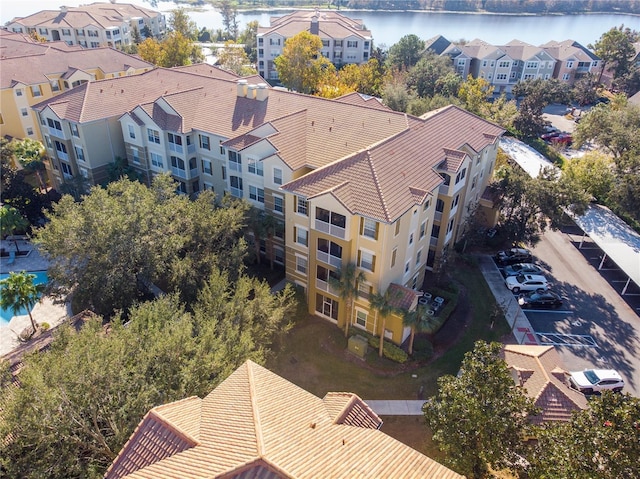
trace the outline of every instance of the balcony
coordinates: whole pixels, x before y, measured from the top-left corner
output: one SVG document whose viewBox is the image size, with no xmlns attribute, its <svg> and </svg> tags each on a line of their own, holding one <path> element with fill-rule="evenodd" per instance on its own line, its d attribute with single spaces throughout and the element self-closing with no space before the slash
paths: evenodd
<svg viewBox="0 0 640 479">
<path fill-rule="evenodd" d="M 443 213 L 438 211 L 437 210 L 434 214 L 434 221 L 441 222 Z"/>
<path fill-rule="evenodd" d="M 49 134 L 52 136 L 63 139 L 67 139 L 63 131 L 63 130 L 58 129 L 50 127 L 47 127 Z"/>
<path fill-rule="evenodd" d="M 315 222 L 315 229 L 322 232 L 339 238 L 344 239 L 346 235 L 346 231 L 345 228 L 330 224 L 320 220 L 316 219 Z"/>
<path fill-rule="evenodd" d="M 194 153 L 196 151 L 196 147 L 195 144 L 191 144 L 187 146 L 187 149 L 188 153 Z"/>
<path fill-rule="evenodd" d="M 182 169 L 175 167 L 171 167 L 171 171 L 173 175 L 182 179 L 187 179 L 186 171 L 183 169 Z"/>
<path fill-rule="evenodd" d="M 316 251 L 316 256 L 318 260 L 335 267 L 340 268 L 342 265 L 342 261 L 340 257 L 333 256 L 326 252 L 319 250 Z"/>
<path fill-rule="evenodd" d="M 448 196 L 449 194 L 449 185 L 441 184 L 439 187 L 439 194 L 446 195 Z"/>
<path fill-rule="evenodd" d="M 430 240 L 430 245 L 433 246 L 437 246 L 438 242 L 438 238 L 436 237 L 431 237 Z"/>
<path fill-rule="evenodd" d="M 64 160 L 69 161 L 69 157 L 68 153 L 58 150 L 56 150 L 56 151 L 58 158 Z"/>
<path fill-rule="evenodd" d="M 190 169 L 190 178 L 193 178 L 191 179 L 198 177 L 199 172 L 198 168 L 192 168 L 194 169 Z"/>
<path fill-rule="evenodd" d="M 168 142 L 170 151 L 172 151 L 178 153 L 183 153 L 183 149 L 182 145 L 179 145 L 174 143 Z"/>
<path fill-rule="evenodd" d="M 329 283 L 320 279 L 316 278 L 316 288 L 320 290 L 324 291 L 336 296 L 339 296 L 338 291 L 336 291 L 336 289 L 329 285 Z"/>
</svg>

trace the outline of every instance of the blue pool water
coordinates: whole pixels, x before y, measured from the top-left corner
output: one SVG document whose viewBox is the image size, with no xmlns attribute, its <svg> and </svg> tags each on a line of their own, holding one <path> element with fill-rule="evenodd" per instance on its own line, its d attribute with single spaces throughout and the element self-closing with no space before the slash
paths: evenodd
<svg viewBox="0 0 640 479">
<path fill-rule="evenodd" d="M 7 326 L 14 315 L 10 309 L 4 309 L 0 308 L 0 326 Z M 34 280 L 34 284 L 39 284 L 46 283 L 48 279 L 46 271 L 39 271 L 37 272 L 29 272 L 29 274 L 33 274 L 36 276 Z M 23 315 L 28 314 L 27 308 L 23 308 L 23 309 L 19 311 L 18 315 Z M 10 274 L 0 274 L 0 280 L 7 278 Z"/>
</svg>

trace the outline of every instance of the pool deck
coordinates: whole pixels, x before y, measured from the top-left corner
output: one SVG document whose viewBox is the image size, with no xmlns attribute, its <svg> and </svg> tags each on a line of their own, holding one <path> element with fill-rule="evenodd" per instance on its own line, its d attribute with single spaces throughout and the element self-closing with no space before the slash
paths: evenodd
<svg viewBox="0 0 640 479">
<path fill-rule="evenodd" d="M 19 251 L 30 251 L 26 256 L 16 256 L 12 262 L 9 257 L 0 257 L 0 273 L 19 272 L 24 271 L 31 272 L 48 270 L 48 262 L 28 240 L 22 238 L 17 240 Z M 56 326 L 71 316 L 70 305 L 54 304 L 52 299 L 48 297 L 43 297 L 33 310 L 32 315 L 37 324 L 48 323 L 50 327 Z M 22 344 L 18 336 L 25 328 L 30 327 L 29 315 L 13 316 L 8 326 L 0 326 L 0 357 L 9 353 Z M 7 251 L 16 251 L 16 246 L 13 240 L 1 240 L 1 246 Z"/>
</svg>

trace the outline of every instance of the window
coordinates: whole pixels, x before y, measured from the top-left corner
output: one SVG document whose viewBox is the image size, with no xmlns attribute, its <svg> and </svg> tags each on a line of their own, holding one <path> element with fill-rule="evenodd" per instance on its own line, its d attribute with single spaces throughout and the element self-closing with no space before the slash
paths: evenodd
<svg viewBox="0 0 640 479">
<path fill-rule="evenodd" d="M 201 161 L 202 165 L 202 171 L 206 174 L 212 175 L 212 165 L 211 161 L 202 159 L 204 160 Z"/>
<path fill-rule="evenodd" d="M 52 91 L 55 92 L 59 91 L 60 89 L 58 82 L 59 81 L 51 81 L 50 83 Z"/>
<path fill-rule="evenodd" d="M 507 74 L 505 73 L 499 73 L 497 74 L 496 75 L 496 80 L 506 80 L 507 78 Z"/>
<path fill-rule="evenodd" d="M 27 108 L 21 108 L 21 115 L 24 116 L 28 116 L 28 112 Z"/>
<path fill-rule="evenodd" d="M 476 187 L 478 178 L 478 175 L 475 175 L 472 181 L 471 189 L 474 189 Z"/>
<path fill-rule="evenodd" d="M 395 265 L 397 257 L 397 248 L 394 248 L 392 252 L 391 261 L 391 267 L 392 269 Z"/>
<path fill-rule="evenodd" d="M 500 61 L 498 64 L 498 68 L 508 68 L 510 66 L 510 62 L 508 61 Z"/>
<path fill-rule="evenodd" d="M 356 324 L 361 327 L 366 328 L 367 318 L 367 313 L 361 310 L 356 310 Z"/>
<path fill-rule="evenodd" d="M 438 238 L 440 233 L 440 226 L 434 224 L 432 228 L 431 235 L 432 238 Z"/>
<path fill-rule="evenodd" d="M 421 259 L 422 250 L 420 250 L 417 252 L 416 259 L 416 265 L 417 267 L 420 263 Z"/>
<path fill-rule="evenodd" d="M 338 302 L 330 298 L 317 293 L 316 296 L 316 312 L 324 316 L 337 321 L 338 317 Z"/>
<path fill-rule="evenodd" d="M 49 118 L 47 118 L 47 125 L 52 129 L 62 131 L 61 123 L 57 120 L 53 120 Z"/>
<path fill-rule="evenodd" d="M 306 257 L 304 257 L 296 255 L 296 271 L 300 273 L 305 274 L 307 273 L 308 262 Z"/>
<path fill-rule="evenodd" d="M 135 139 L 136 137 L 135 133 L 135 129 L 133 125 L 128 125 L 128 130 L 129 136 L 131 139 Z"/>
<path fill-rule="evenodd" d="M 454 219 L 452 218 L 449 222 L 448 224 L 446 233 L 448 234 L 452 231 L 454 224 Z"/>
<path fill-rule="evenodd" d="M 328 264 L 339 266 L 342 258 L 342 247 L 338 244 L 323 238 L 318 238 L 317 245 L 318 260 Z"/>
<path fill-rule="evenodd" d="M 306 229 L 296 226 L 294 226 L 294 231 L 295 241 L 296 243 L 306 247 L 308 246 L 308 232 Z"/>
<path fill-rule="evenodd" d="M 378 232 L 378 222 L 374 220 L 366 218 L 361 218 L 360 233 L 361 235 L 372 239 L 377 240 Z"/>
<path fill-rule="evenodd" d="M 151 152 L 150 153 L 151 162 L 152 166 L 159 168 L 163 168 L 163 157 L 157 153 Z"/>
<path fill-rule="evenodd" d="M 400 230 L 400 220 L 399 220 L 396 222 L 394 236 L 397 236 L 399 234 Z"/>
<path fill-rule="evenodd" d="M 27 135 L 29 136 L 33 135 L 33 128 L 31 127 L 27 127 Z"/>
<path fill-rule="evenodd" d="M 62 30 L 62 35 L 65 36 L 70 36 L 71 34 L 71 33 L 70 29 L 62 29 L 61 32 Z"/>
<path fill-rule="evenodd" d="M 204 135 L 199 135 L 200 148 L 208 150 L 210 150 L 210 140 L 208 136 Z"/>
<path fill-rule="evenodd" d="M 137 147 L 131 147 L 132 156 L 132 160 L 134 164 L 138 164 L 138 166 L 141 162 L 141 160 L 139 150 Z"/>
<path fill-rule="evenodd" d="M 60 153 L 64 154 L 65 156 L 67 153 L 67 149 L 65 144 L 58 141 L 55 141 L 56 150 Z"/>
<path fill-rule="evenodd" d="M 98 31 L 94 30 L 87 30 L 87 32 L 86 32 L 89 37 L 98 37 Z"/>
<path fill-rule="evenodd" d="M 160 144 L 160 139 L 159 132 L 148 128 L 147 130 L 148 136 L 148 140 L 153 143 L 158 144 Z"/>
<path fill-rule="evenodd" d="M 73 136 L 78 138 L 80 137 L 78 128 L 77 124 L 73 123 L 70 123 L 70 126 L 71 132 Z"/>
<path fill-rule="evenodd" d="M 98 42 L 91 42 L 90 45 L 91 48 L 98 48 L 100 46 Z"/>
<path fill-rule="evenodd" d="M 301 215 L 308 216 L 308 204 L 307 200 L 303 199 L 302 197 L 296 196 L 296 212 Z"/>
<path fill-rule="evenodd" d="M 426 211 L 430 206 L 430 200 L 427 200 L 424 205 L 423 210 Z"/>
<path fill-rule="evenodd" d="M 241 172 L 242 171 L 241 164 L 241 156 L 239 153 L 230 150 L 228 153 L 229 161 L 229 166 L 230 170 L 235 171 Z"/>
<path fill-rule="evenodd" d="M 168 138 L 169 148 L 170 150 L 178 153 L 182 153 L 183 152 L 182 143 L 182 138 L 181 136 L 170 133 L 168 133 Z"/>
<path fill-rule="evenodd" d="M 404 272 L 406 275 L 409 272 L 410 268 L 410 263 L 408 260 L 405 265 Z"/>
<path fill-rule="evenodd" d="M 462 66 L 464 66 L 466 62 L 466 60 L 464 59 L 458 59 L 457 61 L 457 65 Z"/>
<path fill-rule="evenodd" d="M 570 75 L 569 73 L 565 73 L 562 78 L 564 81 L 568 81 L 570 79 Z"/>
<path fill-rule="evenodd" d="M 263 164 L 261 161 L 253 160 L 249 160 L 248 163 L 248 172 L 259 176 L 263 176 L 264 175 L 263 168 Z"/>
<path fill-rule="evenodd" d="M 221 171 L 222 179 L 225 180 L 227 179 L 227 174 L 226 167 L 224 165 L 221 167 Z"/>
<path fill-rule="evenodd" d="M 231 194 L 236 197 L 241 198 L 243 197 L 243 185 L 242 178 L 235 176 L 230 176 L 230 186 Z"/>
<path fill-rule="evenodd" d="M 483 60 L 482 65 L 484 67 L 486 67 L 488 62 L 486 61 L 488 60 Z"/>
<path fill-rule="evenodd" d="M 185 171 L 185 161 L 181 158 L 175 156 L 171 156 L 170 161 L 173 173 L 176 174 L 184 173 Z"/>
<path fill-rule="evenodd" d="M 40 85 L 34 85 L 36 86 L 31 86 L 31 90 L 33 98 L 34 97 L 39 97 L 43 94 L 42 93 Z"/>
<path fill-rule="evenodd" d="M 435 210 L 438 212 L 443 212 L 444 208 L 444 201 L 440 199 L 437 199 L 435 207 Z"/>
<path fill-rule="evenodd" d="M 264 189 L 259 188 L 250 185 L 249 188 L 249 197 L 253 200 L 264 204 Z"/>
<path fill-rule="evenodd" d="M 526 63 L 526 67 L 527 69 L 538 68 L 538 62 L 532 61 Z"/>
<path fill-rule="evenodd" d="M 347 48 L 356 48 L 358 47 L 358 43 L 357 41 L 353 41 L 349 40 L 347 42 Z"/>
<path fill-rule="evenodd" d="M 185 183 L 181 181 L 178 181 L 178 183 L 176 191 L 180 194 L 187 194 L 187 187 Z"/>
<path fill-rule="evenodd" d="M 273 197 L 274 199 L 274 210 L 275 212 L 284 213 L 284 201 L 282 197 L 274 195 Z"/>
<path fill-rule="evenodd" d="M 192 176 L 196 175 L 198 174 L 197 167 L 197 158 L 195 157 L 191 157 L 189 160 L 189 168 Z"/>
<path fill-rule="evenodd" d="M 70 165 L 64 162 L 60 162 L 60 165 L 64 175 L 67 176 L 73 176 L 72 170 Z"/>
<path fill-rule="evenodd" d="M 273 180 L 274 184 L 281 185 L 283 181 L 282 174 L 282 169 L 278 168 L 274 168 L 273 171 Z"/>
<path fill-rule="evenodd" d="M 48 35 L 48 29 L 44 28 L 39 28 L 39 34 L 42 35 Z"/>
<path fill-rule="evenodd" d="M 459 203 L 460 195 L 456 195 L 452 204 L 452 209 L 456 207 L 457 207 L 458 203 Z"/>
<path fill-rule="evenodd" d="M 358 295 L 360 298 L 369 299 L 373 291 L 371 290 L 373 289 L 371 285 L 363 281 L 359 281 L 361 282 L 358 282 Z"/>
<path fill-rule="evenodd" d="M 359 250 L 358 255 L 358 266 L 369 271 L 374 272 L 375 266 L 375 262 L 376 258 L 374 254 L 363 250 Z"/>
<path fill-rule="evenodd" d="M 48 135 L 44 135 L 45 141 L 46 144 L 48 148 L 52 148 L 53 147 L 52 144 L 51 139 Z"/>
<path fill-rule="evenodd" d="M 423 221 L 425 222 L 422 222 L 421 227 L 420 225 L 419 239 L 421 239 L 426 235 L 427 221 Z"/>
<path fill-rule="evenodd" d="M 566 67 L 569 68 L 573 68 L 574 62 L 572 61 L 567 61 Z"/>
<path fill-rule="evenodd" d="M 458 183 L 465 178 L 466 174 L 466 168 L 465 168 L 457 174 L 455 184 L 459 184 Z"/>
<path fill-rule="evenodd" d="M 83 162 L 85 161 L 85 157 L 84 152 L 82 148 L 74 145 L 74 148 L 77 160 Z"/>
<path fill-rule="evenodd" d="M 328 223 L 334 226 L 344 229 L 346 225 L 346 217 L 338 213 L 333 212 L 320 207 L 316 207 L 316 220 L 324 223 Z"/>
</svg>

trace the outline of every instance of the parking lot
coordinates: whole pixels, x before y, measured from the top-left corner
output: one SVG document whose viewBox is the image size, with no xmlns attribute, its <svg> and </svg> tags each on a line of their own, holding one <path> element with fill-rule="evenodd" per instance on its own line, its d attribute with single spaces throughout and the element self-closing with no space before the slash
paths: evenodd
<svg viewBox="0 0 640 479">
<path fill-rule="evenodd" d="M 560 231 L 547 231 L 537 245 L 531 249 L 539 265 L 548 270 L 546 276 L 551 285 L 551 289 L 565 298 L 562 308 L 548 310 L 525 310 L 538 344 L 555 345 L 567 369 L 572 371 L 589 368 L 616 369 L 625 380 L 625 391 L 640 398 L 640 318 L 637 314 L 640 310 L 640 295 L 634 296 L 637 291 L 630 289 L 624 299 L 619 295 L 621 274 L 613 268 L 603 272 L 598 271 L 600 253 L 594 245 L 588 245 L 582 249 L 577 249 L 581 235 L 578 227 L 570 227 Z"/>
</svg>

